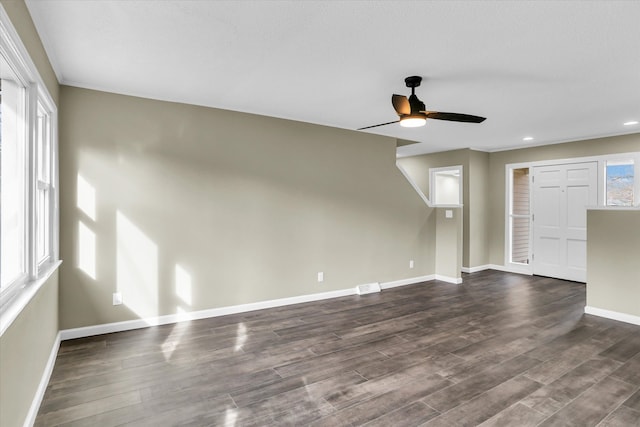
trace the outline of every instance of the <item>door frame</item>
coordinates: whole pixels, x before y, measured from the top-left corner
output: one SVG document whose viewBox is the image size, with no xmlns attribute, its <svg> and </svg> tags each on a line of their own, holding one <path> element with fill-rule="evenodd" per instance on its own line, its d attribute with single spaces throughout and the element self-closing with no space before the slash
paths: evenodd
<svg viewBox="0 0 640 427">
<path fill-rule="evenodd" d="M 512 188 L 512 181 L 511 177 L 514 169 L 530 168 L 529 180 L 532 179 L 534 167 L 591 162 L 597 162 L 597 205 L 592 207 L 615 209 L 611 207 L 606 207 L 605 194 L 605 165 L 606 161 L 628 158 L 634 159 L 634 163 L 636 167 L 634 187 L 639 197 L 640 195 L 640 152 L 626 152 L 624 153 L 614 153 L 596 156 L 590 156 L 525 162 L 511 163 L 505 165 L 504 241 L 504 262 L 505 270 L 512 272 L 530 275 L 533 275 L 533 263 L 528 264 L 514 263 L 510 261 L 511 245 L 510 212 Z M 529 242 L 529 260 L 531 256 L 533 241 L 533 226 L 532 222 L 533 204 L 530 203 L 529 222 L 530 231 Z M 529 197 L 531 202 L 533 187 L 530 180 L 529 191 Z M 640 196 L 636 202 L 636 206 L 640 205 Z"/>
</svg>

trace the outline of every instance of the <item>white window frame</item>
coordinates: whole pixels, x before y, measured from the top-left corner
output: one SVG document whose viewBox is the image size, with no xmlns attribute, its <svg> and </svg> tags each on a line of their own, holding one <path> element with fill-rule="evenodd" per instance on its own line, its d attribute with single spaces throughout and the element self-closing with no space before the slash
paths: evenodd
<svg viewBox="0 0 640 427">
<path fill-rule="evenodd" d="M 41 144 L 40 137 L 48 141 L 46 164 L 40 161 L 43 160 L 36 157 L 36 166 L 34 188 L 35 186 L 34 217 L 37 221 L 39 215 L 38 204 L 39 192 L 44 191 L 48 207 L 47 216 L 42 218 L 48 227 L 45 238 L 46 240 L 46 248 L 44 248 L 44 255 L 40 257 L 39 252 L 40 248 L 38 245 L 39 232 L 38 227 L 40 226 L 36 221 L 35 228 L 35 242 L 34 261 L 36 264 L 36 272 L 40 275 L 45 270 L 52 260 L 57 259 L 55 255 L 55 246 L 53 240 L 54 229 L 52 228 L 57 220 L 56 213 L 56 182 L 55 178 L 57 169 L 55 159 L 57 150 L 53 149 L 55 140 L 54 127 L 55 108 L 43 104 L 41 99 L 38 99 L 38 106 L 42 111 L 45 117 L 45 128 L 43 132 L 38 134 L 36 144 Z M 46 168 L 47 174 L 47 180 L 41 180 L 39 176 L 39 171 L 42 167 Z M 39 148 L 37 145 L 33 153 L 39 153 Z M 39 118 L 36 114 L 36 122 Z"/>
<path fill-rule="evenodd" d="M 633 153 L 633 155 L 626 157 L 623 155 L 612 155 L 600 160 L 598 167 L 602 172 L 599 181 L 602 186 L 601 197 L 599 197 L 599 206 L 600 206 L 610 209 L 614 209 L 634 207 L 640 207 L 640 153 Z M 629 161 L 630 159 L 633 163 L 634 169 L 634 181 L 633 194 L 634 202 L 632 206 L 623 206 L 607 205 L 607 162 L 616 162 Z"/>
<path fill-rule="evenodd" d="M 463 165 L 456 165 L 454 166 L 441 167 L 433 168 L 429 168 L 429 189 L 430 191 L 429 198 L 433 206 L 442 207 L 459 207 L 463 205 Z M 458 197 L 458 203 L 452 204 L 447 204 L 437 203 L 437 192 L 435 175 L 444 172 L 451 172 L 454 171 L 458 173 L 459 180 Z"/>
<path fill-rule="evenodd" d="M 26 269 L 24 277 L 0 288 L 0 336 L 1 336 L 59 265 L 59 207 L 58 174 L 57 108 L 43 81 L 3 7 L 0 4 L 0 53 L 15 73 L 19 82 L 24 88 L 25 115 L 26 131 L 23 137 L 26 150 L 26 162 L 25 166 L 26 180 Z M 37 259 L 36 211 L 37 205 L 36 201 L 38 180 L 37 169 L 38 165 L 37 136 L 38 104 L 50 119 L 50 125 L 46 131 L 50 142 L 49 157 L 50 178 L 48 200 L 50 208 L 47 220 L 49 224 L 47 258 Z"/>
<path fill-rule="evenodd" d="M 517 169 L 529 169 L 529 214 L 527 215 L 529 219 L 529 242 L 528 259 L 531 260 L 532 256 L 532 226 L 533 226 L 531 217 L 532 211 L 531 195 L 532 187 L 531 183 L 532 175 L 532 163 L 515 163 L 506 165 L 505 186 L 506 191 L 505 196 L 505 258 L 504 262 L 509 271 L 531 275 L 533 270 L 531 261 L 527 264 L 511 262 L 512 244 L 512 236 L 511 221 L 512 215 L 513 175 L 513 171 Z"/>
<path fill-rule="evenodd" d="M 508 177 L 509 199 L 507 209 L 509 225 L 508 253 L 507 258 L 510 265 L 525 268 L 531 264 L 532 252 L 532 217 L 531 200 L 532 168 L 528 167 L 519 168 L 515 167 L 510 168 L 510 172 Z M 528 263 L 523 263 L 515 262 L 511 259 L 513 251 L 512 242 L 513 244 L 512 231 L 512 220 L 517 218 L 524 219 L 528 219 L 529 225 L 529 233 L 527 259 Z M 514 189 L 513 172 L 515 170 L 519 170 L 522 169 L 527 169 L 529 173 L 528 175 L 529 187 L 529 212 L 526 214 L 517 214 L 513 213 L 513 202 L 512 198 Z"/>
</svg>

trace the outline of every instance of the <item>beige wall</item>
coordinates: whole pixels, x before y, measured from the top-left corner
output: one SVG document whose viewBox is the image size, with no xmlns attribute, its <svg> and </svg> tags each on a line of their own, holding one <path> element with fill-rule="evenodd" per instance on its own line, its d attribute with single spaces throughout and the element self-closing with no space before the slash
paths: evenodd
<svg viewBox="0 0 640 427">
<path fill-rule="evenodd" d="M 32 20 L 24 0 L 0 0 L 0 1 L 27 50 L 50 94 L 57 105 L 59 94 L 59 85 L 57 79 Z"/>
<path fill-rule="evenodd" d="M 488 236 L 488 203 L 486 195 L 489 166 L 489 154 L 468 149 L 465 149 L 403 158 L 398 159 L 398 163 L 412 178 L 429 199 L 429 169 L 434 168 L 459 165 L 463 165 L 463 208 L 462 212 L 463 234 L 462 267 L 474 267 L 487 264 L 489 259 L 487 234 Z"/>
<path fill-rule="evenodd" d="M 440 276 L 444 276 L 453 279 L 461 279 L 462 255 L 462 208 L 436 208 L 436 244 L 435 273 Z M 452 211 L 452 218 L 446 218 L 446 211 Z"/>
<path fill-rule="evenodd" d="M 489 203 L 487 195 L 489 194 L 490 188 L 488 180 L 489 176 L 489 153 L 469 150 L 468 186 L 469 190 L 469 203 L 467 215 L 469 219 L 468 228 L 464 235 L 463 246 L 468 247 L 468 259 L 466 263 L 462 262 L 464 267 L 474 267 L 483 266 L 489 263 L 489 237 L 490 233 L 489 228 Z"/>
<path fill-rule="evenodd" d="M 58 333 L 58 276 L 55 272 L 47 281 L 0 338 L 0 426 L 22 426 L 33 401 Z"/>
<path fill-rule="evenodd" d="M 391 281 L 434 273 L 434 221 L 429 210 L 395 166 L 395 139 L 339 129 L 227 111 L 137 98 L 63 86 L 61 92 L 60 148 L 61 176 L 61 254 L 65 262 L 61 268 L 60 305 L 62 329 L 214 308 L 355 287 L 363 283 Z M 176 290 L 176 268 L 179 281 L 191 289 L 185 301 Z M 112 292 L 123 292 L 124 306 L 112 306 Z M 90 190 L 77 193 L 79 175 Z M 324 283 L 317 283 L 317 272 L 324 272 Z M 409 270 L 409 259 L 416 261 L 414 269 Z M 95 216 L 90 206 L 95 198 Z"/>
<path fill-rule="evenodd" d="M 505 213 L 505 168 L 506 164 L 594 156 L 618 153 L 635 152 L 640 151 L 640 133 L 620 136 L 603 138 L 515 150 L 490 153 L 489 162 L 488 200 L 489 204 L 489 251 L 491 264 L 504 265 Z"/>
<path fill-rule="evenodd" d="M 589 210 L 587 216 L 587 261 L 588 265 L 586 290 L 587 296 L 587 306 L 640 317 L 640 270 L 637 266 L 640 252 L 640 210 L 628 211 L 619 211 Z"/>
</svg>

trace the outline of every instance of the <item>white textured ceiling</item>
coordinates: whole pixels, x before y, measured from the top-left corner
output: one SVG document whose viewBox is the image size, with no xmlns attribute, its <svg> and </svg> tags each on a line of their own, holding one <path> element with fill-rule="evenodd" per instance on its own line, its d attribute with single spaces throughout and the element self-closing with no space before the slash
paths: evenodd
<svg viewBox="0 0 640 427">
<path fill-rule="evenodd" d="M 425 77 L 417 93 L 430 110 L 465 113 L 488 117 L 482 125 L 429 120 L 424 128 L 406 129 L 396 124 L 368 130 L 373 133 L 421 142 L 399 148 L 399 156 L 469 147 L 489 151 L 528 145 L 539 145 L 640 131 L 640 126 L 623 126 L 623 122 L 640 119 L 640 1 L 190 1 L 123 1 L 27 0 L 27 4 L 61 84 L 272 116 L 349 129 L 396 120 L 390 99 L 393 93 L 408 94 L 403 78 L 412 74 Z M 524 136 L 534 136 L 534 141 L 522 142 Z"/>
</svg>

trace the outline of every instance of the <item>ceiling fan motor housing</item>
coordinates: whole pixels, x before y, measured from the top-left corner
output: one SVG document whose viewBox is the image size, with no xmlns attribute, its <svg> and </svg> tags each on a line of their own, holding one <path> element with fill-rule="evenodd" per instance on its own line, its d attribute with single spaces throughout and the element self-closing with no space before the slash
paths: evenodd
<svg viewBox="0 0 640 427">
<path fill-rule="evenodd" d="M 416 87 L 420 86 L 422 80 L 422 76 L 410 76 L 404 79 L 407 87 L 414 89 Z"/>
</svg>

